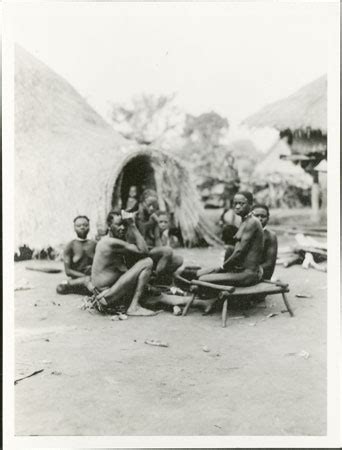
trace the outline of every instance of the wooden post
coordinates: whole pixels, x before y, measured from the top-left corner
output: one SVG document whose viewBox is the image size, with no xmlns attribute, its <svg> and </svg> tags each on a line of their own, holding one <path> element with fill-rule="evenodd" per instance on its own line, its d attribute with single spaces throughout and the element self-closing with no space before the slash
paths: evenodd
<svg viewBox="0 0 342 450">
<path fill-rule="evenodd" d="M 222 313 L 222 327 L 226 328 L 227 318 L 228 302 L 228 298 L 226 295 L 226 297 L 223 304 Z"/>
<path fill-rule="evenodd" d="M 320 217 L 321 223 L 326 223 L 327 207 L 327 173 L 323 172 L 319 172 L 319 182 L 321 190 L 322 199 L 322 203 L 320 213 Z"/>
<path fill-rule="evenodd" d="M 283 300 L 287 310 L 289 313 L 292 318 L 294 315 L 294 314 L 287 299 L 286 295 L 283 291 L 282 294 Z"/>
<path fill-rule="evenodd" d="M 317 171 L 313 171 L 313 183 L 311 191 L 311 199 L 312 215 L 312 219 L 316 222 L 320 221 L 319 220 L 319 203 L 320 191 L 318 179 L 318 175 Z"/>
<path fill-rule="evenodd" d="M 192 304 L 195 299 L 196 293 L 195 291 L 193 294 L 193 295 L 188 302 L 184 308 L 182 314 L 182 316 L 186 316 L 188 311 Z"/>
</svg>

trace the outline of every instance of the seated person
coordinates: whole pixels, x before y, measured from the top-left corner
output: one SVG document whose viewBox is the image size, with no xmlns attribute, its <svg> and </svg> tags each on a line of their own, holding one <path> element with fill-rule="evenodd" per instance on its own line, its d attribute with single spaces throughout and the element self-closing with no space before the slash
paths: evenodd
<svg viewBox="0 0 342 450">
<path fill-rule="evenodd" d="M 89 231 L 89 219 L 85 216 L 77 216 L 74 220 L 74 228 L 77 237 L 68 243 L 64 250 L 63 256 L 66 275 L 70 278 L 58 285 L 56 289 L 58 294 L 66 294 L 73 293 L 86 294 L 92 291 L 92 287 L 90 281 L 91 268 L 95 252 L 96 242 L 87 238 Z"/>
<path fill-rule="evenodd" d="M 235 234 L 236 234 L 241 223 L 241 218 L 236 214 L 231 206 L 231 201 L 227 199 L 226 205 L 220 218 L 219 224 L 222 228 L 222 239 L 225 244 L 230 245 L 235 245 L 234 238 Z"/>
<path fill-rule="evenodd" d="M 269 208 L 265 205 L 261 204 L 255 204 L 252 209 L 253 215 L 260 220 L 264 233 L 264 246 L 261 266 L 263 269 L 263 279 L 267 280 L 271 280 L 275 267 L 277 258 L 278 244 L 277 237 L 275 233 L 267 228 L 266 227 L 270 216 L 269 212 Z"/>
<path fill-rule="evenodd" d="M 134 212 L 138 210 L 139 206 L 138 200 L 137 199 L 138 195 L 137 186 L 133 185 L 132 185 L 129 190 L 128 197 L 125 207 L 125 211 L 130 212 Z"/>
<path fill-rule="evenodd" d="M 262 256 L 264 241 L 264 235 L 262 227 L 258 219 L 255 218 L 251 212 L 253 201 L 253 197 L 251 193 L 245 191 L 241 191 L 235 195 L 233 204 L 235 213 L 242 218 L 242 222 L 235 236 L 235 246 L 228 246 L 223 265 L 219 267 L 208 269 L 201 269 L 190 275 L 190 277 L 197 278 L 202 281 L 217 284 L 235 286 L 251 286 L 258 283 L 262 277 Z"/>
<path fill-rule="evenodd" d="M 168 246 L 172 248 L 176 248 L 180 246 L 178 238 L 173 234 L 171 234 L 170 229 L 170 221 L 168 213 L 163 211 L 159 211 L 155 214 L 157 215 L 158 223 L 160 234 L 160 244 L 163 246 Z"/>
<path fill-rule="evenodd" d="M 166 284 L 171 282 L 172 276 L 183 263 L 183 259 L 181 256 L 175 255 L 171 247 L 162 245 L 160 237 L 160 232 L 158 220 L 156 213 L 158 209 L 158 203 L 156 195 L 153 190 L 147 190 L 142 198 L 138 211 L 136 214 L 136 224 L 138 229 L 145 240 L 149 249 L 149 256 L 153 259 L 155 274 L 158 281 Z"/>
<path fill-rule="evenodd" d="M 108 228 L 108 233 L 97 245 L 91 273 L 91 279 L 96 297 L 96 301 L 102 310 L 111 305 L 117 305 L 124 303 L 128 304 L 127 314 L 134 316 L 148 316 L 155 315 L 154 312 L 142 307 L 140 303 L 143 294 L 151 275 L 153 263 L 152 259 L 148 257 L 148 249 L 146 243 L 137 228 L 134 221 L 134 215 L 129 213 L 113 211 L 109 213 L 107 220 Z M 134 256 L 136 262 L 131 266 L 127 265 L 127 256 Z M 125 238 L 128 231 L 133 243 L 128 243 Z"/>
</svg>

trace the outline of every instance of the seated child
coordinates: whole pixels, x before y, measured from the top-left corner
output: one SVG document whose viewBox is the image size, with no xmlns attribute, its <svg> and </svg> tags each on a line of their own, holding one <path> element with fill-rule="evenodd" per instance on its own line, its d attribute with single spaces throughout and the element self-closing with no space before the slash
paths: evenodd
<svg viewBox="0 0 342 450">
<path fill-rule="evenodd" d="M 180 246 L 178 238 L 170 232 L 170 222 L 168 213 L 163 211 L 157 211 L 156 215 L 158 219 L 158 224 L 160 232 L 160 237 L 159 237 L 161 245 L 164 246 L 168 246 L 172 248 L 176 248 Z"/>
<path fill-rule="evenodd" d="M 175 254 L 170 246 L 162 246 L 160 238 L 160 232 L 157 214 L 158 208 L 158 202 L 156 194 L 153 190 L 146 190 L 144 194 L 135 217 L 136 225 L 147 244 L 149 249 L 149 255 L 152 259 L 154 263 L 154 270 L 156 278 L 163 279 L 163 285 L 167 278 L 169 281 L 169 279 L 183 263 L 183 258 L 180 256 Z"/>
<path fill-rule="evenodd" d="M 126 203 L 125 210 L 125 211 L 130 212 L 134 212 L 138 210 L 139 206 L 139 204 L 137 198 L 138 197 L 137 186 L 133 185 L 132 185 L 129 190 L 128 198 Z"/>
</svg>

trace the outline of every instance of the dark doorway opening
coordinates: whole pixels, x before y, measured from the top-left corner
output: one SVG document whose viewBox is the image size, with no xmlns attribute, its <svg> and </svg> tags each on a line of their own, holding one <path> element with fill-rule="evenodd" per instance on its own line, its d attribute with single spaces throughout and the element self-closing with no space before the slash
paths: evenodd
<svg viewBox="0 0 342 450">
<path fill-rule="evenodd" d="M 139 202 L 142 192 L 146 189 L 151 189 L 156 190 L 156 186 L 154 170 L 151 163 L 151 158 L 146 155 L 139 155 L 134 158 L 128 163 L 124 167 L 115 184 L 112 199 L 113 208 L 119 206 L 124 209 L 127 202 L 129 191 L 131 186 L 136 186 L 138 195 L 136 196 Z"/>
</svg>

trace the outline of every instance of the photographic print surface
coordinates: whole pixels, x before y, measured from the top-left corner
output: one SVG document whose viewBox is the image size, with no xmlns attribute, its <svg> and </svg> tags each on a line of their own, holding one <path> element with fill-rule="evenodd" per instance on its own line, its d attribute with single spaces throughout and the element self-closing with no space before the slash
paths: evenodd
<svg viewBox="0 0 342 450">
<path fill-rule="evenodd" d="M 335 4 L 306 3 L 288 4 L 184 3 L 60 3 L 17 4 L 7 8 L 13 88 L 14 217 L 11 259 L 14 263 L 14 359 L 14 434 L 18 439 L 30 436 L 159 437 L 326 437 L 328 418 L 328 311 L 327 307 L 328 265 L 328 165 L 338 136 L 330 136 L 328 119 L 329 91 L 336 81 L 332 51 Z"/>
</svg>

